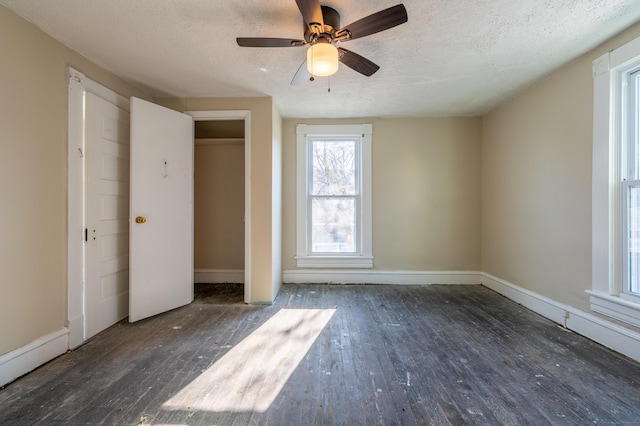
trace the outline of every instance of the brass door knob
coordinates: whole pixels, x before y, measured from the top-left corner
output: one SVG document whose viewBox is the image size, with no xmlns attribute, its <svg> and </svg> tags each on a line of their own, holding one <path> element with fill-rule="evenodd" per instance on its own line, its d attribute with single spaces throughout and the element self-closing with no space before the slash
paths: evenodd
<svg viewBox="0 0 640 426">
<path fill-rule="evenodd" d="M 136 216 L 135 222 L 139 224 L 143 224 L 146 223 L 146 218 L 139 216 L 137 218 Z"/>
</svg>

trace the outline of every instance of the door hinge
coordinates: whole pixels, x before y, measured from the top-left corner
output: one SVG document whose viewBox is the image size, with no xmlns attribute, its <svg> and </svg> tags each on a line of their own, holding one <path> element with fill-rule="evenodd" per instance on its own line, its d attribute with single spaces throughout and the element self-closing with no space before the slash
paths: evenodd
<svg viewBox="0 0 640 426">
<path fill-rule="evenodd" d="M 87 242 L 88 242 L 88 228 L 85 228 L 84 235 L 84 241 Z"/>
</svg>

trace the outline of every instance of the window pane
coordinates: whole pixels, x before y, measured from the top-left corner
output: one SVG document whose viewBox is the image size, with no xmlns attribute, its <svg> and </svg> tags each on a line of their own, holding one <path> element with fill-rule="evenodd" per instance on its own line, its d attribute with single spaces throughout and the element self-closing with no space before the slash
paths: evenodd
<svg viewBox="0 0 640 426">
<path fill-rule="evenodd" d="M 356 252 L 355 243 L 355 197 L 340 198 L 322 197 L 314 197 L 312 200 L 312 223 L 311 250 L 315 253 L 352 253 Z"/>
<path fill-rule="evenodd" d="M 629 240 L 628 245 L 629 250 L 628 254 L 629 258 L 629 287 L 627 291 L 640 294 L 640 187 L 629 187 L 628 236 Z"/>
<path fill-rule="evenodd" d="M 638 123 L 640 123 L 640 108 L 638 108 L 638 100 L 640 100 L 640 71 L 636 70 L 627 75 L 627 89 L 625 111 L 626 118 L 623 122 L 625 123 L 622 128 L 624 143 L 625 147 L 622 151 L 625 158 L 624 162 L 626 170 L 623 169 L 622 178 L 628 180 L 636 180 L 640 179 L 640 148 L 638 144 Z"/>
<path fill-rule="evenodd" d="M 312 178 L 312 195 L 356 195 L 356 142 L 353 140 L 349 141 L 339 140 L 335 141 L 329 140 L 312 140 L 313 167 Z"/>
</svg>

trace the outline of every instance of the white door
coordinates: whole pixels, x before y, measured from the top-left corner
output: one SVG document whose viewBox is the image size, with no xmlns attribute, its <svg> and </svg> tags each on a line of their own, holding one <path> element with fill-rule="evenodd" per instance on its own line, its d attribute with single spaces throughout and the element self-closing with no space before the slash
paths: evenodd
<svg viewBox="0 0 640 426">
<path fill-rule="evenodd" d="M 85 198 L 85 283 L 86 319 L 85 339 L 89 338 L 127 316 L 129 283 L 129 223 L 129 113 L 109 102 L 87 91 L 85 99 Z"/>
<path fill-rule="evenodd" d="M 130 280 L 129 321 L 133 322 L 191 303 L 193 297 L 193 117 L 135 98 L 131 98 L 130 251 Z"/>
</svg>

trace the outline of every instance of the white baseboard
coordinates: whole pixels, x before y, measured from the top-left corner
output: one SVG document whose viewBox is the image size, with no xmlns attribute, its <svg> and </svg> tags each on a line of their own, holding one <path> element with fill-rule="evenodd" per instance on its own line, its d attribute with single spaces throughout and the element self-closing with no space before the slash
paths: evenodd
<svg viewBox="0 0 640 426">
<path fill-rule="evenodd" d="M 483 273 L 482 284 L 498 293 L 563 326 L 600 344 L 640 362 L 640 333 L 621 326 L 592 314 L 558 302 L 517 286 L 487 273 Z"/>
<path fill-rule="evenodd" d="M 518 303 L 548 319 L 563 325 L 565 324 L 565 314 L 569 307 L 553 300 L 515 285 L 506 281 L 485 273 L 483 275 L 482 284 L 486 287 Z"/>
<path fill-rule="evenodd" d="M 40 338 L 22 347 L 0 356 L 0 387 L 35 369 L 41 365 L 66 352 L 68 348 L 68 342 L 69 330 L 65 328 Z"/>
<path fill-rule="evenodd" d="M 394 271 L 359 269 L 344 269 L 340 270 L 322 269 L 300 269 L 298 270 L 287 270 L 283 272 L 283 282 L 296 284 L 305 283 L 311 283 L 320 284 L 325 283 L 348 284 L 385 284 L 408 285 L 457 284 L 469 285 L 482 283 L 482 272 L 472 271 Z"/>
<path fill-rule="evenodd" d="M 196 284 L 201 283 L 244 283 L 244 270 L 212 269 L 194 269 L 194 281 Z"/>
</svg>

